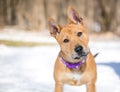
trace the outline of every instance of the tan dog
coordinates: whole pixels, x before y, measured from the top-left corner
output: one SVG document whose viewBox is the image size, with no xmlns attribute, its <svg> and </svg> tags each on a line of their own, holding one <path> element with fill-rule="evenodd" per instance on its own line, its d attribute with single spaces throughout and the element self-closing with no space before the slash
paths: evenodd
<svg viewBox="0 0 120 92">
<path fill-rule="evenodd" d="M 63 85 L 66 84 L 75 85 L 79 85 L 86 84 L 87 92 L 95 92 L 95 83 L 97 74 L 96 71 L 96 65 L 94 60 L 94 56 L 91 53 L 88 47 L 88 43 L 89 39 L 88 40 L 88 35 L 85 28 L 83 24 L 83 21 L 81 17 L 79 17 L 79 15 L 76 10 L 71 7 L 69 7 L 68 10 L 68 17 L 70 21 L 71 22 L 62 27 L 57 24 L 53 19 L 49 19 L 48 24 L 49 22 L 49 27 L 51 35 L 56 39 L 59 44 L 61 49 L 56 61 L 54 69 L 55 88 L 55 92 L 63 92 Z"/>
</svg>

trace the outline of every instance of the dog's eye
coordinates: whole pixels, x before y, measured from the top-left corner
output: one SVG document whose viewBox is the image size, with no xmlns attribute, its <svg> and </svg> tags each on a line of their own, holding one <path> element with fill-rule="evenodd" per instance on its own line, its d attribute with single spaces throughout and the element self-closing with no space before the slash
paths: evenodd
<svg viewBox="0 0 120 92">
<path fill-rule="evenodd" d="M 63 42 L 65 43 L 69 42 L 69 39 L 64 39 Z"/>
<path fill-rule="evenodd" d="M 82 34 L 82 32 L 78 32 L 77 35 L 79 38 Z"/>
</svg>

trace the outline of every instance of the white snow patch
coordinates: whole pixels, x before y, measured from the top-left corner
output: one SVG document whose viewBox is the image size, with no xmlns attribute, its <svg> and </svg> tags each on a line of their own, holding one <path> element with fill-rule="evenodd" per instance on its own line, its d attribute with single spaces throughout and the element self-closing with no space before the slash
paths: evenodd
<svg viewBox="0 0 120 92">
<path fill-rule="evenodd" d="M 17 41 L 32 42 L 56 42 L 55 39 L 53 39 L 50 35 L 48 30 L 46 30 L 48 31 L 44 30 L 40 32 L 33 32 L 29 31 L 31 32 L 27 31 L 19 30 L 9 29 L 5 29 L 2 31 L 0 31 L 0 40 L 4 40 Z"/>
</svg>

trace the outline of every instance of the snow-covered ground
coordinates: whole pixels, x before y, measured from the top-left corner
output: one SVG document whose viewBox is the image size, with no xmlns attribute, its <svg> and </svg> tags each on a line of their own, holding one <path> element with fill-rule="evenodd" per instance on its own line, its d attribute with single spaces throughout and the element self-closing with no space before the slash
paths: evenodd
<svg viewBox="0 0 120 92">
<path fill-rule="evenodd" d="M 51 38 L 48 30 L 44 30 L 39 32 L 27 31 L 21 30 L 9 29 L 7 28 L 1 31 L 0 29 L 0 40 L 6 40 L 17 41 L 32 42 L 54 42 L 54 39 Z"/>
<path fill-rule="evenodd" d="M 56 58 L 59 51 L 59 47 L 58 45 L 52 46 L 46 46 L 26 47 L 12 47 L 6 46 L 1 44 L 0 47 L 0 92 L 53 92 L 54 90 L 53 70 L 54 62 Z M 120 42 L 113 42 L 115 41 L 105 42 L 104 41 L 98 42 L 93 41 L 91 42 L 90 43 L 90 47 L 93 54 L 94 54 L 97 52 L 99 52 L 99 54 L 97 58 L 96 59 L 98 75 L 97 83 L 96 81 L 97 92 L 120 92 Z M 86 89 L 84 85 L 82 86 L 76 86 L 78 87 L 73 86 L 65 85 L 64 89 L 65 91 L 63 92 L 85 92 Z M 43 37 L 42 42 L 47 41 L 54 42 L 56 41 L 52 38 L 51 37 L 52 41 L 50 39 L 49 41 L 49 37 Z M 28 38 L 30 41 L 29 37 Z"/>
</svg>

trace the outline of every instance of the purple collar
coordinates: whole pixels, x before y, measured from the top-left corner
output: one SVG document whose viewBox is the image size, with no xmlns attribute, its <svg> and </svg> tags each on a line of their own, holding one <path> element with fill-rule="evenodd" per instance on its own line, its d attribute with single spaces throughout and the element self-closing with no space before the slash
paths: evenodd
<svg viewBox="0 0 120 92">
<path fill-rule="evenodd" d="M 67 61 L 62 58 L 64 57 L 60 57 L 61 61 L 67 68 L 76 69 L 80 67 L 81 65 L 85 63 L 86 59 L 87 58 L 85 58 L 77 63 L 73 63 L 67 62 Z"/>
</svg>

